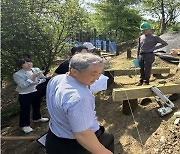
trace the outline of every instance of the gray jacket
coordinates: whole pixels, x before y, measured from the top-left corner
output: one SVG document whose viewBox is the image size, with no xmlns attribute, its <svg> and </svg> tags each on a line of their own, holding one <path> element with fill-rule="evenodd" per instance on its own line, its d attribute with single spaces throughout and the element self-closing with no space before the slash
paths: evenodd
<svg viewBox="0 0 180 154">
<path fill-rule="evenodd" d="M 26 71 L 22 69 L 13 74 L 13 78 L 17 85 L 16 91 L 20 93 L 29 93 L 34 92 L 34 89 L 36 89 L 36 85 L 32 85 L 30 84 L 32 83 L 27 80 L 30 79 L 27 75 Z M 38 79 L 42 79 L 40 83 L 45 82 L 46 80 L 46 78 L 42 72 L 38 78 L 36 79 L 40 80 Z M 39 72 L 41 70 L 38 68 L 32 68 L 32 71 L 35 73 Z"/>
</svg>

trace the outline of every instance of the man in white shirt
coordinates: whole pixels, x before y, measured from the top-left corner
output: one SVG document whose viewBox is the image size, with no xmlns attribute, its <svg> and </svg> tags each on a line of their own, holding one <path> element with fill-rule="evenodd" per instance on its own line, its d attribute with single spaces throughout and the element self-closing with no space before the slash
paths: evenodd
<svg viewBox="0 0 180 154">
<path fill-rule="evenodd" d="M 112 134 L 106 133 L 103 126 L 99 126 L 96 115 L 95 106 L 95 99 L 88 87 L 96 81 L 102 73 L 104 68 L 102 59 L 99 56 L 88 53 L 84 53 L 82 54 L 77 54 L 73 56 L 70 62 L 70 70 L 68 74 L 59 75 L 51 79 L 48 84 L 47 89 L 47 105 L 50 116 L 50 120 L 49 125 L 50 128 L 46 138 L 46 143 L 45 145 L 47 154 L 85 154 L 89 153 L 98 154 L 111 154 L 114 150 L 114 138 Z"/>
</svg>

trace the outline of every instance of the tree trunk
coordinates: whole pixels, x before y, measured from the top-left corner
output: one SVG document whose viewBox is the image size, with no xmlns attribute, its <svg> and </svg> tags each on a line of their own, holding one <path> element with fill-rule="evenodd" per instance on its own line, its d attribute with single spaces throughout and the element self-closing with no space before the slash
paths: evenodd
<svg viewBox="0 0 180 154">
<path fill-rule="evenodd" d="M 94 45 L 96 48 L 96 39 L 97 31 L 94 27 Z"/>
<path fill-rule="evenodd" d="M 161 22 L 160 34 L 164 34 L 162 33 L 164 32 L 166 28 L 165 17 L 164 4 L 164 0 L 161 0 L 161 13 L 162 17 Z"/>
</svg>

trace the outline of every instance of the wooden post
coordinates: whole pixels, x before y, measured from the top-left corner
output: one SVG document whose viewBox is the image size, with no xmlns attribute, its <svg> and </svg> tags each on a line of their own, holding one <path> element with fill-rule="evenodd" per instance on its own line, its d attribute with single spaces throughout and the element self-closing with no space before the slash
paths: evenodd
<svg viewBox="0 0 180 154">
<path fill-rule="evenodd" d="M 112 84 L 114 83 L 114 71 L 106 71 L 105 70 L 104 75 L 110 78 L 108 80 L 107 83 L 107 87 L 108 87 Z"/>
<path fill-rule="evenodd" d="M 123 114 L 128 115 L 132 114 L 131 113 L 131 111 L 132 109 L 132 113 L 135 109 L 136 107 L 137 109 L 138 104 L 138 100 L 136 99 L 133 99 L 129 100 L 124 100 L 123 103 L 123 109 L 122 110 Z M 131 109 L 130 108 L 131 106 Z"/>
<path fill-rule="evenodd" d="M 120 44 L 117 44 L 116 55 L 117 57 L 119 54 L 120 48 Z"/>
<path fill-rule="evenodd" d="M 106 52 L 109 52 L 109 39 L 107 39 L 106 42 Z"/>
<path fill-rule="evenodd" d="M 96 38 L 97 32 L 95 28 L 94 29 L 94 45 L 96 48 Z"/>
<path fill-rule="evenodd" d="M 127 49 L 127 59 L 131 58 L 131 50 L 129 49 Z"/>
<path fill-rule="evenodd" d="M 76 33 L 75 38 L 76 41 L 79 41 L 79 33 Z"/>
<path fill-rule="evenodd" d="M 90 42 L 90 33 L 88 31 L 87 36 L 87 42 Z"/>
<path fill-rule="evenodd" d="M 101 50 L 103 50 L 104 46 L 103 48 L 104 43 L 103 45 L 103 40 L 101 40 Z"/>
<path fill-rule="evenodd" d="M 82 42 L 83 42 L 83 35 L 82 37 L 83 33 L 82 35 L 82 30 L 80 30 L 80 36 L 79 41 Z"/>
</svg>

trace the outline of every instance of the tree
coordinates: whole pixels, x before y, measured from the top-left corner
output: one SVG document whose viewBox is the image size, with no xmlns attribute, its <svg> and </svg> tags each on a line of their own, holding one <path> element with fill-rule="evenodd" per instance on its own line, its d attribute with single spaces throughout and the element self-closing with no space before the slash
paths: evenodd
<svg viewBox="0 0 180 154">
<path fill-rule="evenodd" d="M 162 34 L 166 29 L 174 24 L 176 24 L 176 20 L 180 14 L 180 1 L 178 0 L 143 0 L 143 6 L 144 10 L 151 14 L 151 16 L 158 19 L 159 22 L 160 20 L 160 34 Z"/>
<path fill-rule="evenodd" d="M 97 28 L 99 31 L 107 33 L 111 39 L 119 41 L 133 40 L 138 35 L 139 31 L 139 26 L 141 19 L 137 11 L 129 7 L 129 5 L 133 4 L 137 1 L 133 0 L 126 0 L 128 1 L 122 0 L 107 0 L 105 1 L 100 1 L 100 3 L 94 5 L 96 12 L 94 16 L 95 23 L 97 23 Z"/>
<path fill-rule="evenodd" d="M 2 77 L 11 76 L 16 69 L 15 65 L 15 61 L 20 58 L 30 56 L 32 59 L 34 64 L 42 69 L 44 69 L 47 73 L 53 61 L 57 55 L 67 54 L 67 51 L 64 50 L 68 43 L 68 40 L 71 39 L 80 28 L 81 19 L 82 15 L 83 17 L 82 10 L 79 5 L 79 0 L 29 0 L 3 0 L 2 3 L 2 60 Z"/>
</svg>

